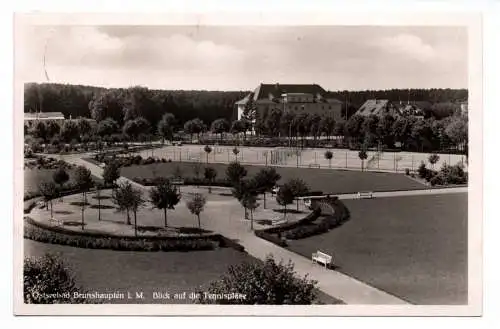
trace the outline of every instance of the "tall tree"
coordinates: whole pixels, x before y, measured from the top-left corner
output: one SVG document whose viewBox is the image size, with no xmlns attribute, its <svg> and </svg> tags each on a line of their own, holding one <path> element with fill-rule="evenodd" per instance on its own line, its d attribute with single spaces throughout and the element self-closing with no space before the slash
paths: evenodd
<svg viewBox="0 0 500 329">
<path fill-rule="evenodd" d="M 84 215 L 85 207 L 87 203 L 87 199 L 86 194 L 93 185 L 94 184 L 90 170 L 83 166 L 78 166 L 75 171 L 75 182 L 79 189 L 82 193 L 82 200 L 81 204 L 82 220 L 81 225 L 83 231 L 85 225 L 84 220 Z"/>
<path fill-rule="evenodd" d="M 361 170 L 364 171 L 364 162 L 367 158 L 368 157 L 367 153 L 365 149 L 363 149 L 358 152 L 358 157 L 360 158 L 361 162 Z"/>
<path fill-rule="evenodd" d="M 74 139 L 78 140 L 80 137 L 80 133 L 78 125 L 75 121 L 67 121 L 69 120 L 65 121 L 61 129 L 61 133 L 60 134 L 62 138 L 65 142 L 69 142 Z"/>
<path fill-rule="evenodd" d="M 212 152 L 212 148 L 208 145 L 207 144 L 204 148 L 204 152 L 206 153 L 206 161 L 208 165 L 209 160 L 208 158 L 210 153 Z"/>
<path fill-rule="evenodd" d="M 275 168 L 267 167 L 268 168 L 263 168 L 255 175 L 254 179 L 256 182 L 259 191 L 263 193 L 264 204 L 263 205 L 264 209 L 266 209 L 266 192 L 270 192 L 281 178 L 281 175 L 277 172 Z"/>
<path fill-rule="evenodd" d="M 103 178 L 104 182 L 108 185 L 114 186 L 117 180 L 120 176 L 120 168 L 116 161 L 112 161 L 107 164 L 106 165 L 103 170 Z"/>
<path fill-rule="evenodd" d="M 164 223 L 166 228 L 168 226 L 167 219 L 167 209 L 175 209 L 175 206 L 180 202 L 181 196 L 176 187 L 171 184 L 168 180 L 162 179 L 159 183 L 150 190 L 150 199 L 152 204 L 158 209 L 163 209 L 164 213 Z"/>
<path fill-rule="evenodd" d="M 65 166 L 60 166 L 53 174 L 53 180 L 60 188 L 62 190 L 64 184 L 69 180 L 69 176 L 64 167 Z"/>
<path fill-rule="evenodd" d="M 211 127 L 211 132 L 215 134 L 220 134 L 220 138 L 222 141 L 223 134 L 229 131 L 229 124 L 227 120 L 222 118 L 221 118 L 212 122 Z"/>
<path fill-rule="evenodd" d="M 39 188 L 40 192 L 42 195 L 46 206 L 48 207 L 49 202 L 50 206 L 51 218 L 53 218 L 53 206 L 52 201 L 57 195 L 57 190 L 55 184 L 52 182 L 43 182 L 39 184 Z"/>
<path fill-rule="evenodd" d="M 229 182 L 234 185 L 239 183 L 241 179 L 247 175 L 247 170 L 240 163 L 236 162 L 231 162 L 226 169 L 226 176 Z"/>
<path fill-rule="evenodd" d="M 284 218 L 286 218 L 287 209 L 287 205 L 293 203 L 294 197 L 293 192 L 289 184 L 285 183 L 284 185 L 280 187 L 276 195 L 276 200 L 279 205 L 284 206 Z"/>
<path fill-rule="evenodd" d="M 206 199 L 203 195 L 199 193 L 195 193 L 192 197 L 186 204 L 187 207 L 192 214 L 197 216 L 198 222 L 198 227 L 200 231 L 200 235 L 201 233 L 201 228 L 200 215 L 203 211 L 206 204 Z"/>
<path fill-rule="evenodd" d="M 296 198 L 304 195 L 309 192 L 309 188 L 305 182 L 301 179 L 299 178 L 293 178 L 288 181 L 287 184 L 291 190 L 294 198 Z M 299 202 L 298 198 L 296 202 L 297 210 L 298 211 L 299 209 Z"/>
<path fill-rule="evenodd" d="M 162 115 L 162 119 L 158 122 L 157 130 L 158 128 L 158 133 L 162 138 L 163 141 L 166 140 L 172 141 L 174 133 L 175 117 L 172 113 L 166 113 Z"/>
<path fill-rule="evenodd" d="M 333 157 L 333 153 L 331 151 L 327 150 L 327 152 L 326 150 L 324 154 L 325 160 L 326 158 L 329 162 L 329 168 L 331 168 L 331 161 Z"/>
<path fill-rule="evenodd" d="M 209 185 L 209 193 L 211 193 L 212 192 L 211 187 L 215 178 L 216 178 L 217 173 L 215 169 L 211 167 L 205 167 L 204 172 L 204 178 L 208 181 Z"/>
</svg>

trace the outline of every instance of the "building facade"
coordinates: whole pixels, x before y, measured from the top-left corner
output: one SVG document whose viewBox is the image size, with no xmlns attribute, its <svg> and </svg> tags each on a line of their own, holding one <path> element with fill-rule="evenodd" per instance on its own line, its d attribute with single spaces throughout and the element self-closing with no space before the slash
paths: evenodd
<svg viewBox="0 0 500 329">
<path fill-rule="evenodd" d="M 40 121 L 54 121 L 60 124 L 64 122 L 65 118 L 62 112 L 36 112 L 34 113 L 24 113 L 24 124 L 30 127 L 31 127 L 36 123 Z"/>
<path fill-rule="evenodd" d="M 281 109 L 283 113 L 290 112 L 300 112 L 315 113 L 319 114 L 328 113 L 334 117 L 337 121 L 343 120 L 342 109 L 343 105 L 341 101 L 333 97 L 319 85 L 315 84 L 278 84 L 260 84 L 254 91 L 235 103 L 237 111 L 237 120 L 241 119 L 245 110 L 250 102 L 257 113 L 262 113 L 274 109 Z"/>
</svg>

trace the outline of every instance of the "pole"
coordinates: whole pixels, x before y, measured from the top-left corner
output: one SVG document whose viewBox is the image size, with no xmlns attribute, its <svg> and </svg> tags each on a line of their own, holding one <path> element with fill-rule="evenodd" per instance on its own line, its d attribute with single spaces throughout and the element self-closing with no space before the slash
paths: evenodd
<svg viewBox="0 0 500 329">
<path fill-rule="evenodd" d="M 414 156 L 412 153 L 412 173 L 414 170 Z"/>
<path fill-rule="evenodd" d="M 348 167 L 347 162 L 348 164 L 348 153 L 347 152 L 349 151 L 346 151 L 345 156 L 345 167 L 346 169 Z"/>
</svg>

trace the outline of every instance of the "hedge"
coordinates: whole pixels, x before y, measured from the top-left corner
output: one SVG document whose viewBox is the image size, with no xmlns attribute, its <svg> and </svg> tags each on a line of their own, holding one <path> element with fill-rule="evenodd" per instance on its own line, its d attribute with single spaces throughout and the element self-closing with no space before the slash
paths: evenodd
<svg viewBox="0 0 500 329">
<path fill-rule="evenodd" d="M 255 234 L 260 237 L 281 246 L 286 246 L 286 241 L 284 244 L 278 236 L 281 235 L 290 240 L 300 239 L 323 233 L 342 224 L 350 218 L 350 214 L 348 208 L 336 197 L 332 197 L 330 201 L 335 210 L 333 215 L 323 217 L 319 222 L 315 222 L 321 214 L 321 211 L 319 207 L 317 208 L 307 216 L 294 223 L 287 223 L 266 229 L 262 230 L 256 230 Z"/>
<path fill-rule="evenodd" d="M 203 186 L 209 186 L 209 185 L 213 186 L 226 187 L 233 187 L 229 180 L 225 179 L 215 179 L 211 184 L 208 180 L 199 178 L 191 177 L 183 178 L 184 185 Z M 157 185 L 157 182 L 164 178 L 150 178 L 134 177 L 132 180 L 135 182 L 145 186 L 153 186 Z"/>
<path fill-rule="evenodd" d="M 24 237 L 36 241 L 46 243 L 65 245 L 76 247 L 94 249 L 106 249 L 128 251 L 177 251 L 200 250 L 212 250 L 220 247 L 221 235 L 190 236 L 168 237 L 151 236 L 153 237 L 135 237 L 110 235 L 96 232 L 79 232 L 66 230 L 62 228 L 45 225 L 34 221 L 30 218 L 26 218 L 26 224 L 24 230 Z"/>
</svg>

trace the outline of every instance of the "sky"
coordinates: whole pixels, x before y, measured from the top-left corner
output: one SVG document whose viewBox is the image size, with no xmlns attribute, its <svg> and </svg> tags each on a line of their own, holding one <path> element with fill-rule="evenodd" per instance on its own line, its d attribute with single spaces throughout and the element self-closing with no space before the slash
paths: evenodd
<svg viewBox="0 0 500 329">
<path fill-rule="evenodd" d="M 216 90 L 253 90 L 261 83 L 302 84 L 317 83 L 327 90 L 354 90 L 404 88 L 467 88 L 467 31 L 466 27 L 440 26 L 403 27 L 393 26 L 160 26 L 38 26 L 30 25 L 19 31 L 15 56 L 19 70 L 16 74 L 23 82 L 52 82 L 112 87 L 127 87 L 139 85 L 155 89 Z M 46 77 L 43 61 L 45 54 Z"/>
</svg>

